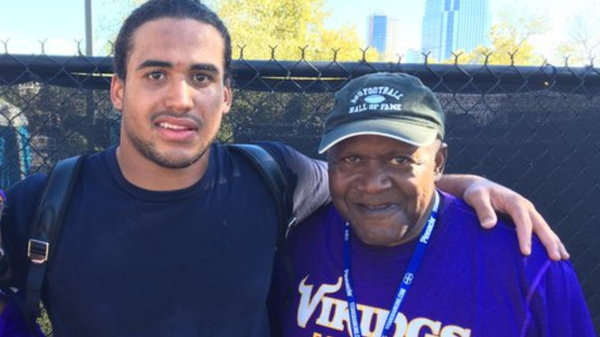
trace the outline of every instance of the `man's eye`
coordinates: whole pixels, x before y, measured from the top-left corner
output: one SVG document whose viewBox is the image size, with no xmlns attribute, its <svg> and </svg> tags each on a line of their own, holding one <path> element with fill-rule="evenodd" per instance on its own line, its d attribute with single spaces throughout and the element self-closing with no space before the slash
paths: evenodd
<svg viewBox="0 0 600 337">
<path fill-rule="evenodd" d="M 158 71 L 152 71 L 154 72 L 150 72 L 147 76 L 150 80 L 155 81 L 160 80 L 164 78 L 164 74 L 162 72 Z"/>
<path fill-rule="evenodd" d="M 392 158 L 390 162 L 394 165 L 397 166 L 405 166 L 410 164 L 414 161 L 407 157 L 402 157 L 402 156 L 400 157 L 396 157 Z"/>
<path fill-rule="evenodd" d="M 352 164 L 356 164 L 361 162 L 361 159 L 357 156 L 350 156 L 345 158 L 342 160 L 346 163 Z"/>
<path fill-rule="evenodd" d="M 194 82 L 199 83 L 205 83 L 210 81 L 210 77 L 204 74 L 198 73 L 200 74 L 195 74 L 193 77 Z"/>
</svg>

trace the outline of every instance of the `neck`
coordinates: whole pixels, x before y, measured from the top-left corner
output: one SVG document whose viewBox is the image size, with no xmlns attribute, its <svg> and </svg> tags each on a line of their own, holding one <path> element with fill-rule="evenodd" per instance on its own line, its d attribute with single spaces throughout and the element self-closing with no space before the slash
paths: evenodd
<svg viewBox="0 0 600 337">
<path fill-rule="evenodd" d="M 119 167 L 126 180 L 137 187 L 151 191 L 171 191 L 184 189 L 190 187 L 202 178 L 208 166 L 210 147 L 198 161 L 187 167 L 178 169 L 164 167 L 157 164 L 140 154 L 136 155 L 124 155 L 120 144 L 116 150 L 116 156 Z"/>
</svg>

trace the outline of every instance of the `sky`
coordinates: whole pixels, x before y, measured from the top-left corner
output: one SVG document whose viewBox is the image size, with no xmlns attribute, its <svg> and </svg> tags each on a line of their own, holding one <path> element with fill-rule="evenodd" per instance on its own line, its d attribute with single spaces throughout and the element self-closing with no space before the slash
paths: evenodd
<svg viewBox="0 0 600 337">
<path fill-rule="evenodd" d="M 50 55 L 73 55 L 77 53 L 77 40 L 81 43 L 81 50 L 85 51 L 84 0 L 0 0 L 0 53 L 7 51 L 14 54 L 40 54 L 43 40 L 43 52 Z M 326 0 L 326 8 L 331 14 L 328 26 L 337 27 L 343 24 L 354 24 L 360 37 L 364 38 L 366 34 L 367 18 L 369 14 L 382 13 L 398 19 L 402 38 L 401 47 L 419 49 L 421 25 L 426 0 Z M 540 13 L 550 18 L 551 28 L 544 36 L 537 37 L 535 41 L 537 47 L 544 52 L 549 52 L 555 44 L 566 39 L 567 19 L 572 15 L 597 3 L 600 9 L 600 0 L 529 0 L 525 1 L 505 0 L 490 0 L 493 20 L 497 20 L 499 11 L 507 9 L 515 13 Z M 119 0 L 92 0 L 94 37 L 99 40 L 94 41 L 94 55 L 106 55 L 106 41 L 113 36 L 120 23 L 120 19 L 130 11 L 131 6 L 123 5 L 129 1 Z"/>
<path fill-rule="evenodd" d="M 402 40 L 400 44 L 403 49 L 413 49 L 418 50 L 420 47 L 421 27 L 425 9 L 425 0 L 326 0 L 327 7 L 332 14 L 332 22 L 334 26 L 343 23 L 354 23 L 360 36 L 366 39 L 367 23 L 367 16 L 371 14 L 378 14 L 382 13 L 397 19 Z M 568 18 L 595 5 L 600 11 L 600 0 L 525 0 L 521 1 L 511 0 L 490 0 L 490 7 L 492 15 L 492 24 L 499 19 L 499 14 L 503 11 L 513 14 L 525 13 L 540 14 L 548 17 L 550 24 L 549 31 L 542 36 L 535 37 L 532 41 L 535 45 L 537 50 L 549 57 L 558 43 L 568 40 L 567 34 Z"/>
</svg>

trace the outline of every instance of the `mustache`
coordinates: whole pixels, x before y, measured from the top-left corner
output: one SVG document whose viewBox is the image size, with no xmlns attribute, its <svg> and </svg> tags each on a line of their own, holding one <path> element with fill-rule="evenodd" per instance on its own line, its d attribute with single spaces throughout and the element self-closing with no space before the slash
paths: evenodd
<svg viewBox="0 0 600 337">
<path fill-rule="evenodd" d="M 203 120 L 200 116 L 188 112 L 183 114 L 170 111 L 163 111 L 152 114 L 150 117 L 150 122 L 155 122 L 157 119 L 165 117 L 169 117 L 179 119 L 187 119 L 191 120 L 199 126 L 204 124 Z"/>
</svg>

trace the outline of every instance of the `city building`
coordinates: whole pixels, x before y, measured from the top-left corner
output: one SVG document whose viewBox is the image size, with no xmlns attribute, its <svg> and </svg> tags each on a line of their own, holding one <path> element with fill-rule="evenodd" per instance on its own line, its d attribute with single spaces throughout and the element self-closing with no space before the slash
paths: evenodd
<svg viewBox="0 0 600 337">
<path fill-rule="evenodd" d="M 403 63 L 423 63 L 424 59 L 422 54 L 420 50 L 409 48 L 405 53 L 403 59 Z"/>
<path fill-rule="evenodd" d="M 426 0 L 425 14 L 423 19 L 421 47 L 422 53 L 429 53 L 429 59 L 433 61 L 442 61 L 452 57 L 452 53 L 457 51 L 470 52 L 480 45 L 488 45 L 491 25 L 491 17 L 489 0 Z"/>
<path fill-rule="evenodd" d="M 400 51 L 399 48 L 399 42 L 398 23 L 396 19 L 382 14 L 376 14 L 369 16 L 367 38 L 369 47 L 376 49 L 381 58 L 395 58 Z"/>
</svg>

